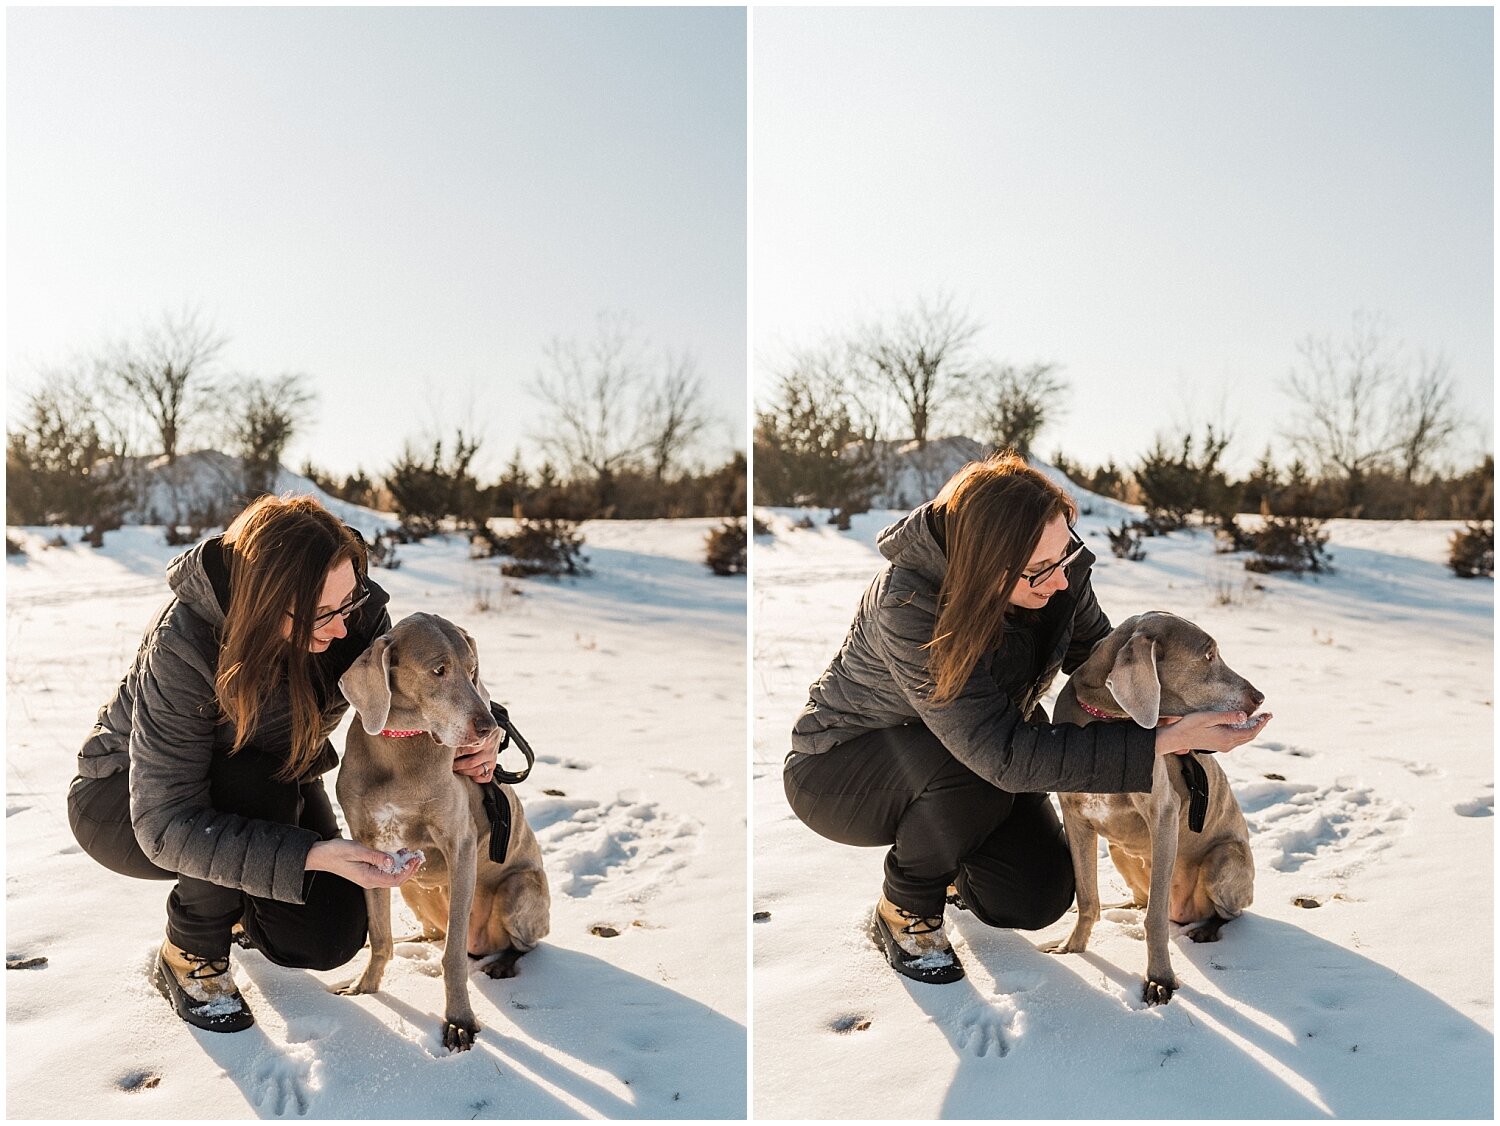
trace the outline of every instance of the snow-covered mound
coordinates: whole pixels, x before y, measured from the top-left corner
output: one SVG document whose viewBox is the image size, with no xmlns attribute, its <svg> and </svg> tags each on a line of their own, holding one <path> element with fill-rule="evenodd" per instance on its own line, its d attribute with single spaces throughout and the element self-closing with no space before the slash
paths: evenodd
<svg viewBox="0 0 1500 1126">
<path fill-rule="evenodd" d="M 872 496 L 871 509 L 906 511 L 932 499 L 951 476 L 966 464 L 989 456 L 993 451 L 976 440 L 962 435 L 930 439 L 923 447 L 912 440 L 875 443 L 872 447 L 877 463 L 881 465 L 884 484 Z M 1057 468 L 1033 455 L 1028 460 L 1032 466 L 1063 487 L 1077 502 L 1081 513 L 1116 523 L 1140 517 L 1141 509 L 1093 493 L 1072 482 Z"/>
<path fill-rule="evenodd" d="M 871 507 L 882 509 L 910 509 L 932 498 L 952 475 L 966 463 L 984 458 L 990 451 L 973 439 L 961 436 L 932 438 L 922 447 L 914 440 L 874 443 L 872 449 L 878 464 L 882 466 L 883 486 L 872 496 Z"/>
<path fill-rule="evenodd" d="M 1493 1118 L 1493 583 L 1456 578 L 1444 563 L 1454 522 L 1330 521 L 1335 574 L 1299 579 L 1246 573 L 1241 556 L 1218 556 L 1204 528 L 1146 540 L 1143 562 L 1115 559 L 1104 532 L 1119 516 L 1069 485 L 1084 511 L 1079 532 L 1099 557 L 1094 582 L 1100 604 L 1116 623 L 1142 610 L 1167 609 L 1196 620 L 1217 638 L 1226 660 L 1265 693 L 1274 719 L 1253 742 L 1219 758 L 1247 819 L 1256 867 L 1255 903 L 1211 945 L 1194 944 L 1175 926 L 1171 961 L 1183 985 L 1169 1006 L 1148 1008 L 1140 997 L 1145 958 L 1142 910 L 1107 909 L 1085 955 L 1054 956 L 1038 949 L 1072 929 L 1070 915 L 1038 932 L 995 930 L 950 907 L 948 929 L 969 976 L 955 985 L 921 986 L 891 972 L 871 938 L 869 916 L 881 886 L 884 849 L 840 846 L 809 831 L 787 807 L 780 774 L 794 717 L 845 635 L 862 591 L 882 565 L 874 539 L 901 511 L 865 512 L 842 534 L 819 512 L 762 508 L 755 545 L 754 852 L 755 1107 L 758 1117 L 784 1119 Z M 1106 904 L 1127 898 L 1101 843 L 1100 886 Z"/>
<path fill-rule="evenodd" d="M 245 476 L 243 460 L 217 450 L 201 450 L 181 455 L 170 465 L 164 456 L 151 459 L 127 459 L 121 469 L 137 480 L 135 497 L 124 516 L 126 524 L 192 525 L 199 528 L 219 524 L 221 515 L 233 510 L 233 498 L 242 490 Z M 378 530 L 393 528 L 398 518 L 331 497 L 307 478 L 279 465 L 271 491 L 280 494 L 311 495 L 369 540 Z"/>
</svg>

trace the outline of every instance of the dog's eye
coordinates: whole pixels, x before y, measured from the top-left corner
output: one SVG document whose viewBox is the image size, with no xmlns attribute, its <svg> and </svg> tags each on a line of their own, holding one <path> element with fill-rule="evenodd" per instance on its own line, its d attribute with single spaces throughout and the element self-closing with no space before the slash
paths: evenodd
<svg viewBox="0 0 1500 1126">
<path fill-rule="evenodd" d="M 445 665 L 440 664 L 433 669 L 433 674 L 436 676 L 441 677 L 445 676 L 447 670 Z"/>
</svg>

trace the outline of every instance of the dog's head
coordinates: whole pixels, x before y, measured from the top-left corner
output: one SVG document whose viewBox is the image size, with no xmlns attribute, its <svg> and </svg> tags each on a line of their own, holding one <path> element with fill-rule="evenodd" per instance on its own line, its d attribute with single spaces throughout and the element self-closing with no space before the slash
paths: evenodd
<svg viewBox="0 0 1500 1126">
<path fill-rule="evenodd" d="M 447 748 L 473 747 L 499 729 L 489 710 L 489 696 L 479 676 L 477 649 L 469 633 L 436 614 L 416 613 L 401 620 L 387 633 L 376 639 L 339 680 L 339 687 L 357 714 L 365 732 L 374 735 L 386 729 L 424 731 Z"/>
<path fill-rule="evenodd" d="M 1224 663 L 1215 640 L 1193 622 L 1166 612 L 1153 611 L 1126 620 L 1106 640 L 1095 655 L 1110 663 L 1104 682 L 1118 703 L 1140 726 L 1155 727 L 1162 715 L 1178 716 L 1205 711 L 1243 711 L 1250 716 L 1265 699 L 1261 693 Z"/>
</svg>

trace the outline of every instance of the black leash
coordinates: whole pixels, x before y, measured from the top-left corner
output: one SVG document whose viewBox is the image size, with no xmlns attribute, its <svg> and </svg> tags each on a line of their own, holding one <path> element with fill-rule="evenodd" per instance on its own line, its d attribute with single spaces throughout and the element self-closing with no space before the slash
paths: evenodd
<svg viewBox="0 0 1500 1126">
<path fill-rule="evenodd" d="M 516 784 L 526 780 L 534 766 L 535 756 L 529 744 L 511 720 L 505 707 L 491 701 L 490 710 L 503 733 L 498 750 L 502 751 L 513 741 L 526 759 L 526 768 L 515 772 L 504 770 L 497 763 L 493 775 L 488 781 L 481 784 L 483 806 L 491 829 L 489 856 L 495 863 L 503 863 L 507 856 L 512 825 L 511 804 L 501 788 L 501 784 Z"/>
<path fill-rule="evenodd" d="M 1196 757 L 1197 752 L 1190 751 L 1178 756 L 1181 761 L 1185 783 L 1189 792 L 1189 811 L 1188 822 L 1190 830 L 1199 834 L 1204 828 L 1209 797 L 1209 787 L 1206 771 Z"/>
</svg>

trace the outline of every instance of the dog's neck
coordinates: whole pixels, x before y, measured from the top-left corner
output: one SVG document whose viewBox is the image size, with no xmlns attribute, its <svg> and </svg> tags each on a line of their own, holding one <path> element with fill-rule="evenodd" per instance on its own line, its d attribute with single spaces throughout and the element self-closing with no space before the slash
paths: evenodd
<svg viewBox="0 0 1500 1126">
<path fill-rule="evenodd" d="M 390 738 L 407 738 L 429 734 L 423 730 L 406 730 L 384 729 L 379 733 L 381 737 Z"/>
<path fill-rule="evenodd" d="M 1085 712 L 1097 719 L 1111 722 L 1129 719 L 1128 715 L 1116 715 L 1108 713 L 1091 705 L 1080 698 L 1075 698 L 1077 703 Z"/>
<path fill-rule="evenodd" d="M 1127 714 L 1112 714 L 1093 706 L 1078 696 L 1075 691 L 1074 700 L 1087 713 L 1096 719 L 1107 722 L 1133 721 L 1131 716 Z M 1181 716 L 1164 715 L 1158 718 L 1158 727 L 1165 723 L 1181 719 Z"/>
</svg>

